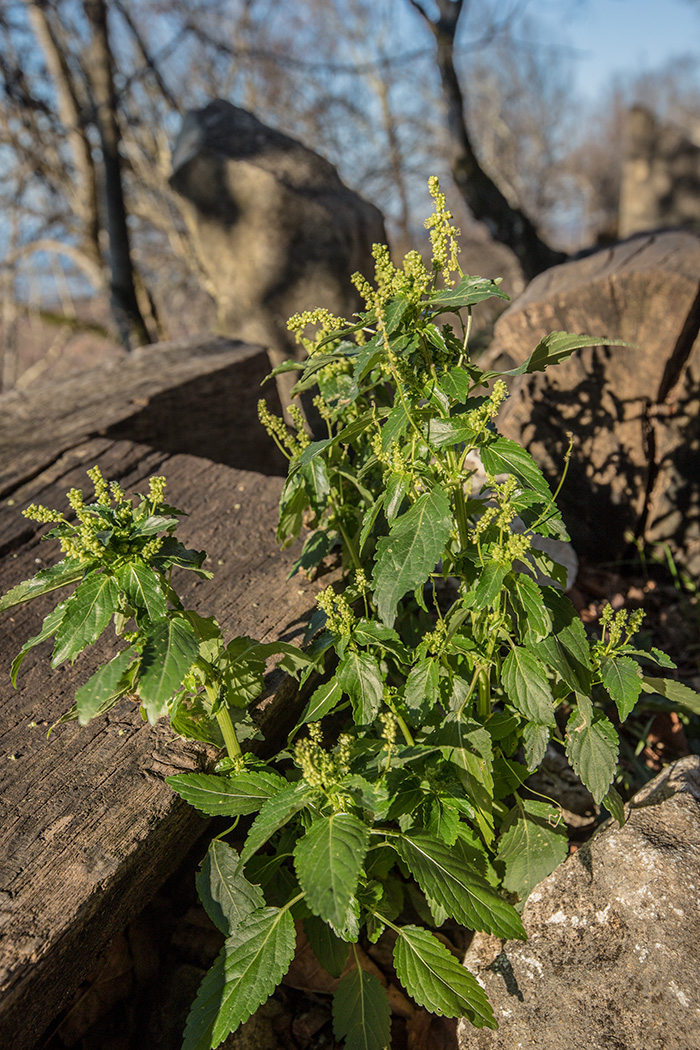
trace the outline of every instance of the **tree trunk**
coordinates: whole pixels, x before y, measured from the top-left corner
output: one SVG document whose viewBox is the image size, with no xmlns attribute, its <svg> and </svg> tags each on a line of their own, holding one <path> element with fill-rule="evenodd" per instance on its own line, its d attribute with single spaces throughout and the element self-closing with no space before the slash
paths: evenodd
<svg viewBox="0 0 700 1050">
<path fill-rule="evenodd" d="M 105 0 L 83 0 L 83 5 L 91 30 L 91 58 L 87 70 L 96 111 L 96 119 L 103 156 L 104 182 L 104 196 L 109 245 L 111 307 L 121 340 L 127 350 L 152 342 L 137 301 L 131 256 L 119 149 L 120 135 L 114 86 L 112 56 L 109 41 Z"/>
<path fill-rule="evenodd" d="M 440 15 L 433 21 L 418 0 L 409 1 L 421 15 L 433 34 L 437 48 L 437 60 L 447 112 L 447 125 L 451 154 L 451 169 L 454 180 L 475 219 L 483 221 L 494 238 L 510 247 L 518 259 L 528 280 L 540 272 L 565 260 L 566 254 L 555 250 L 540 238 L 534 225 L 527 215 L 518 208 L 511 206 L 499 188 L 481 167 L 474 151 L 464 115 L 464 99 L 454 63 L 454 43 L 460 16 L 463 9 L 463 0 L 435 0 Z"/>
</svg>

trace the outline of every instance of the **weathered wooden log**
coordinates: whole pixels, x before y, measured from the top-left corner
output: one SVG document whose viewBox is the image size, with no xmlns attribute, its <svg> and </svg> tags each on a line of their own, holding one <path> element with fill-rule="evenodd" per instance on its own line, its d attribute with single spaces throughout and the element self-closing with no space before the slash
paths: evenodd
<svg viewBox="0 0 700 1050">
<path fill-rule="evenodd" d="M 264 348 L 221 337 L 197 338 L 145 347 L 132 353 L 126 361 L 121 360 L 25 389 L 17 389 L 0 396 L 0 497 L 9 493 L 36 470 L 37 457 L 47 459 L 88 438 L 97 435 L 146 443 L 164 452 L 190 453 L 232 466 L 269 474 L 285 475 L 287 463 L 257 420 L 257 402 L 262 396 L 273 413 L 282 414 L 275 383 L 260 385 L 271 368 Z"/>
<path fill-rule="evenodd" d="M 38 631 L 43 616 L 55 604 L 55 593 L 2 614 L 0 623 L 0 1046 L 30 1050 L 70 997 L 108 941 L 144 906 L 206 826 L 163 782 L 173 772 L 201 768 L 212 760 L 212 750 L 175 738 L 165 723 L 153 728 L 142 722 L 135 704 L 125 701 L 85 728 L 71 723 L 58 727 L 47 741 L 46 730 L 72 703 L 75 690 L 118 645 L 110 627 L 96 647 L 72 665 L 50 670 L 47 644 L 31 651 L 22 667 L 16 692 L 10 685 L 10 663 L 23 642 Z M 215 614 L 226 633 L 297 642 L 313 608 L 316 584 L 286 580 L 291 558 L 277 549 L 274 536 L 281 479 L 239 470 L 186 455 L 171 455 L 140 445 L 97 438 L 34 459 L 33 479 L 13 489 L 0 510 L 0 592 L 58 559 L 56 540 L 40 543 L 37 528 L 20 515 L 20 509 L 33 501 L 66 508 L 65 493 L 72 485 L 90 490 L 84 471 L 98 461 L 106 477 L 119 480 L 127 492 L 144 490 L 148 475 L 166 474 L 169 500 L 192 516 L 183 520 L 178 534 L 188 546 L 208 550 L 214 581 L 204 581 L 184 572 L 177 584 L 186 601 L 205 615 Z M 283 691 L 288 717 L 294 718 L 303 701 Z M 268 721 L 279 722 L 274 701 L 262 714 Z"/>
</svg>

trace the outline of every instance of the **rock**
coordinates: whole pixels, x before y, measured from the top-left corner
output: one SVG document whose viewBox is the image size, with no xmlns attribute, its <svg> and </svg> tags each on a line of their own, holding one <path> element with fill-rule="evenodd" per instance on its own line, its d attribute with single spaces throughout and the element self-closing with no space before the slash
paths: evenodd
<svg viewBox="0 0 700 1050">
<path fill-rule="evenodd" d="M 498 418 L 501 433 L 525 444 L 555 487 L 562 473 L 568 431 L 574 432 L 575 444 L 568 476 L 558 499 L 577 554 L 597 563 L 620 559 L 628 548 L 629 532 L 650 544 L 668 543 L 675 559 L 692 574 L 700 573 L 700 361 L 700 236 L 681 231 L 638 237 L 588 257 L 553 268 L 537 277 L 497 322 L 494 341 L 485 358 L 487 368 L 520 365 L 543 336 L 556 329 L 625 340 L 635 345 L 586 348 L 547 372 L 518 377 L 511 385 L 511 396 Z"/>
<path fill-rule="evenodd" d="M 700 969 L 697 964 L 700 930 L 700 758 L 691 755 L 668 767 L 630 801 L 628 823 L 621 829 L 611 821 L 534 890 L 525 906 L 523 920 L 529 939 L 526 943 L 506 942 L 477 933 L 465 961 L 485 987 L 499 1024 L 499 1030 L 476 1030 L 461 1021 L 459 1037 L 461 1050 L 560 1050 L 568 1046 L 597 1050 L 700 1050 Z"/>
<path fill-rule="evenodd" d="M 188 219 L 199 254 L 217 301 L 220 328 L 228 335 L 269 347 L 274 364 L 298 353 L 299 348 L 286 329 L 286 320 L 294 313 L 323 306 L 336 315 L 349 317 L 361 304 L 349 278 L 356 270 L 373 277 L 372 243 L 387 241 L 380 211 L 345 186 L 332 165 L 294 139 L 261 123 L 251 114 L 217 98 L 202 109 L 187 112 L 173 152 L 172 187 L 189 202 Z"/>
</svg>

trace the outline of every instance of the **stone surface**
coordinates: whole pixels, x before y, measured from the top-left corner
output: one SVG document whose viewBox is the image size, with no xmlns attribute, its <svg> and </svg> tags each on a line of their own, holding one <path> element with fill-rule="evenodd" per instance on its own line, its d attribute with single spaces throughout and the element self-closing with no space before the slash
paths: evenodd
<svg viewBox="0 0 700 1050">
<path fill-rule="evenodd" d="M 700 1050 L 700 757 L 690 756 L 668 767 L 630 801 L 628 823 L 621 829 L 611 821 L 532 892 L 523 914 L 528 942 L 506 942 L 478 933 L 467 954 L 466 965 L 479 977 L 493 1005 L 500 1029 L 478 1031 L 460 1022 L 460 1050 L 558 1050 L 574 1046 L 590 1050 Z"/>
<path fill-rule="evenodd" d="M 190 205 L 187 218 L 217 302 L 220 327 L 227 335 L 267 346 L 275 361 L 298 354 L 298 347 L 286 329 L 287 318 L 297 312 L 322 306 L 337 315 L 348 317 L 360 304 L 349 277 L 357 270 L 373 277 L 372 243 L 386 241 L 381 213 L 344 185 L 332 165 L 296 140 L 261 123 L 255 116 L 218 98 L 201 109 L 187 112 L 174 149 L 171 185 Z"/>
<path fill-rule="evenodd" d="M 628 341 L 634 346 L 588 347 L 545 373 L 517 377 L 511 384 L 511 396 L 498 418 L 500 432 L 525 444 L 556 487 L 562 471 L 568 431 L 574 432 L 575 444 L 568 476 L 558 499 L 577 554 L 599 563 L 621 558 L 627 550 L 629 532 L 651 544 L 669 543 L 675 558 L 695 575 L 700 569 L 700 236 L 679 232 L 642 236 L 548 271 L 537 277 L 497 322 L 494 341 L 486 356 L 486 365 L 508 368 L 523 362 L 543 336 L 556 329 Z"/>
</svg>

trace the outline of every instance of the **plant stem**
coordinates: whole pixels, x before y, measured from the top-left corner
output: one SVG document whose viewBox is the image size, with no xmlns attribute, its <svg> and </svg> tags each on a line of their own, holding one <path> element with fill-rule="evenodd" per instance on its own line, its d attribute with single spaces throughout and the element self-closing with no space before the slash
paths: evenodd
<svg viewBox="0 0 700 1050">
<path fill-rule="evenodd" d="M 241 757 L 242 753 L 228 709 L 225 705 L 217 711 L 215 716 L 223 736 L 228 756 L 233 759 Z"/>
<path fill-rule="evenodd" d="M 479 676 L 478 689 L 477 715 L 478 719 L 484 722 L 490 717 L 491 713 L 490 667 L 482 669 Z"/>
</svg>

